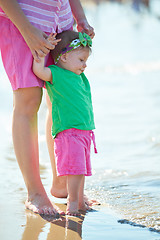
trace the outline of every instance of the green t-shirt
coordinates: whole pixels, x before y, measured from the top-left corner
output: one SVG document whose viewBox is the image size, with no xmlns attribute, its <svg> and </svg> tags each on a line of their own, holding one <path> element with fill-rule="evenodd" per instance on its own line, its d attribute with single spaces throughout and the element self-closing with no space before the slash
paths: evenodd
<svg viewBox="0 0 160 240">
<path fill-rule="evenodd" d="M 52 85 L 50 82 L 46 82 L 46 87 L 49 96 L 52 103 L 52 117 L 53 121 L 52 130 L 52 136 L 55 137 L 57 133 L 67 129 L 74 128 L 84 130 L 90 130 L 95 129 L 93 111 L 91 96 L 90 87 L 89 83 L 84 73 L 78 75 L 68 70 L 59 67 L 55 65 L 48 66 L 50 67 L 52 74 Z"/>
</svg>

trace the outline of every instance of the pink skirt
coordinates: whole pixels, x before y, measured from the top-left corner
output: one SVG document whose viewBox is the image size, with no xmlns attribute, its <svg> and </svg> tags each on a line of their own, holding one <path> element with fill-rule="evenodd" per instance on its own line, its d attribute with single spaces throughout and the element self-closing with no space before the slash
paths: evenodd
<svg viewBox="0 0 160 240">
<path fill-rule="evenodd" d="M 13 90 L 16 90 L 20 88 L 37 87 L 42 87 L 44 86 L 44 82 L 35 76 L 32 70 L 33 58 L 33 57 L 30 50 L 19 31 L 10 20 L 4 17 L 0 17 L 0 47 L 2 59 L 3 64 L 6 72 L 11 84 Z M 46 65 L 53 64 L 53 60 L 51 63 L 51 58 L 49 58 L 50 63 L 46 63 L 48 64 Z"/>
</svg>

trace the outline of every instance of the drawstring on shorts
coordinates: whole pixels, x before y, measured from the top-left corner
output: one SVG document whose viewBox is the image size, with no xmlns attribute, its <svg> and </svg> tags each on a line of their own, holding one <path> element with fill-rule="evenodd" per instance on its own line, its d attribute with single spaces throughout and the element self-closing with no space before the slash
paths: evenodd
<svg viewBox="0 0 160 240">
<path fill-rule="evenodd" d="M 91 131 L 91 138 L 93 142 L 94 148 L 94 152 L 97 153 L 98 153 L 96 146 L 95 137 L 95 135 L 93 131 Z"/>
</svg>

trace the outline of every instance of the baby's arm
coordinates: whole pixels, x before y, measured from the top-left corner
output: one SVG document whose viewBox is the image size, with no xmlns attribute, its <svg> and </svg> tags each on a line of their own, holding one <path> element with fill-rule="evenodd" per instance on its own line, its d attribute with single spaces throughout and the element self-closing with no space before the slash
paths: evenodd
<svg viewBox="0 0 160 240">
<path fill-rule="evenodd" d="M 50 68 L 44 66 L 45 64 L 45 58 L 40 58 L 40 61 L 38 62 L 34 60 L 33 61 L 33 71 L 35 75 L 44 81 L 47 81 L 52 82 L 52 76 Z"/>
<path fill-rule="evenodd" d="M 52 82 L 52 76 L 50 68 L 46 67 L 45 66 L 45 58 L 43 57 L 41 57 L 39 62 L 37 62 L 34 58 L 33 63 L 33 71 L 35 75 L 44 81 L 47 81 Z M 61 42 L 61 39 L 56 39 L 56 34 L 50 34 L 48 38 L 48 41 L 52 43 L 54 46 L 55 47 L 60 40 Z"/>
</svg>

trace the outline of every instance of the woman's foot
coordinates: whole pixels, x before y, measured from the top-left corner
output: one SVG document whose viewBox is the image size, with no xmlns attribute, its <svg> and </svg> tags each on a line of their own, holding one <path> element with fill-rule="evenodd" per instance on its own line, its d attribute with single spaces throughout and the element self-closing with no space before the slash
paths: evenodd
<svg viewBox="0 0 160 240">
<path fill-rule="evenodd" d="M 52 215 L 58 216 L 60 214 L 64 215 L 64 212 L 59 209 L 56 205 L 52 204 L 47 195 L 35 194 L 31 195 L 33 196 L 28 196 L 28 198 L 25 203 L 25 207 L 30 210 L 34 212 L 35 213 L 47 215 L 54 216 Z"/>
</svg>

